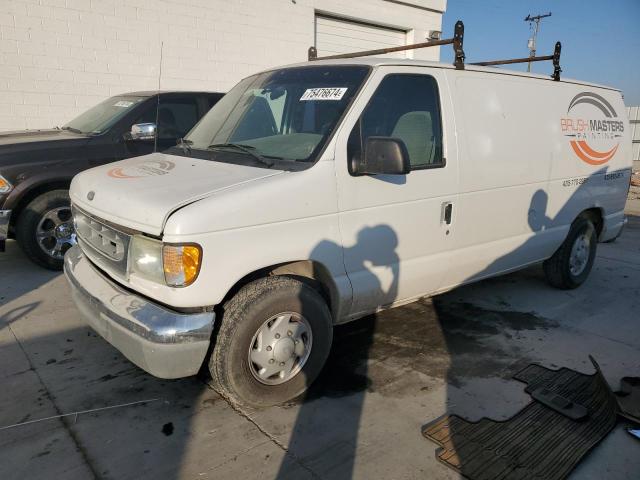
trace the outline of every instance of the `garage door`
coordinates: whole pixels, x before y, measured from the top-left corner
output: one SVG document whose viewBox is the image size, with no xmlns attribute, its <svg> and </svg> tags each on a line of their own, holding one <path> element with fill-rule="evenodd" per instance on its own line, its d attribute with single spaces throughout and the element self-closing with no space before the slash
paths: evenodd
<svg viewBox="0 0 640 480">
<path fill-rule="evenodd" d="M 400 46 L 405 45 L 407 36 L 405 31 L 337 18 L 317 15 L 315 21 L 315 44 L 319 56 L 338 54 L 367 50 Z M 397 52 L 386 56 L 405 58 L 407 52 Z"/>
</svg>

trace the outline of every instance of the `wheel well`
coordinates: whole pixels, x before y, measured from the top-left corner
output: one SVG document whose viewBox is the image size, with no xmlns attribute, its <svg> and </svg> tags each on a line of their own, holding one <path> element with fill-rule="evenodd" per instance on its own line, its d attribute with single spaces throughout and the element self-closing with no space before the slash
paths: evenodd
<svg viewBox="0 0 640 480">
<path fill-rule="evenodd" d="M 603 226 L 603 217 L 602 208 L 595 207 L 583 211 L 578 217 L 584 217 L 589 219 L 595 226 L 598 238 L 602 232 Z"/>
<path fill-rule="evenodd" d="M 12 211 L 10 222 L 10 228 L 14 228 L 20 215 L 29 203 L 37 197 L 49 191 L 60 189 L 69 190 L 71 181 L 69 180 L 62 180 L 58 181 L 43 183 L 36 186 L 23 193 L 15 208 Z"/>
<path fill-rule="evenodd" d="M 252 281 L 270 276 L 279 275 L 288 276 L 303 282 L 316 290 L 324 299 L 329 307 L 334 323 L 338 314 L 337 310 L 339 305 L 337 289 L 329 271 L 321 263 L 309 260 L 301 260 L 283 263 L 259 269 L 246 275 L 237 282 L 228 292 L 221 303 L 222 305 L 231 298 L 243 287 Z"/>
</svg>

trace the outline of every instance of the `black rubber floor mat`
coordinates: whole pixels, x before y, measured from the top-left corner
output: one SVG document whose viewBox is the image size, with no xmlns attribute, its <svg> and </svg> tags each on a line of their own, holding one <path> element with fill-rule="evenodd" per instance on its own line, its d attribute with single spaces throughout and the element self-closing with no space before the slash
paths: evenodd
<svg viewBox="0 0 640 480">
<path fill-rule="evenodd" d="M 621 386 L 620 391 L 615 392 L 620 410 L 620 415 L 630 420 L 640 424 L 640 377 L 623 377 L 620 382 Z"/>
<path fill-rule="evenodd" d="M 588 416 L 580 421 L 575 421 L 535 400 L 508 420 L 498 421 L 484 418 L 475 423 L 454 415 L 446 415 L 424 426 L 422 431 L 423 435 L 440 446 L 436 453 L 438 459 L 471 480 L 499 479 L 503 480 L 520 479 L 541 479 L 553 480 L 565 478 L 582 458 L 613 429 L 616 423 L 617 409 L 616 399 L 603 377 L 597 364 L 592 360 L 596 369 L 596 374 L 588 375 L 564 368 L 555 371 L 532 363 L 513 377 L 528 384 L 526 391 L 530 392 L 540 388 L 544 388 L 588 409 Z"/>
</svg>

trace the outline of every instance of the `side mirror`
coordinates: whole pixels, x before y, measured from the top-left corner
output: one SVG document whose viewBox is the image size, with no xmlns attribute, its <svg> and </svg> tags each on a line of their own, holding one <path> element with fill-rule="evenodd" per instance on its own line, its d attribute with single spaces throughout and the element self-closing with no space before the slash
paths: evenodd
<svg viewBox="0 0 640 480">
<path fill-rule="evenodd" d="M 369 175 L 385 174 L 394 175 L 404 175 L 410 173 L 411 169 L 408 152 L 406 146 L 402 140 L 398 138 L 388 137 L 369 137 L 366 142 L 364 153 L 360 158 L 356 158 L 352 160 L 352 173 L 356 175 L 368 174 Z"/>
<path fill-rule="evenodd" d="M 156 123 L 141 123 L 132 125 L 131 130 L 128 134 L 125 134 L 125 140 L 138 140 L 145 141 L 154 140 L 156 136 Z"/>
</svg>

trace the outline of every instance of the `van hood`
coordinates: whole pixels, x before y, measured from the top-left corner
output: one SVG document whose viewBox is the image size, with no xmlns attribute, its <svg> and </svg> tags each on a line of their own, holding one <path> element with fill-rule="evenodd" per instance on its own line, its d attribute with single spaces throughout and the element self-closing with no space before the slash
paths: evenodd
<svg viewBox="0 0 640 480">
<path fill-rule="evenodd" d="M 70 191 L 70 196 L 74 205 L 109 222 L 154 235 L 160 235 L 168 218 L 175 210 L 221 191 L 249 182 L 284 173 L 281 171 L 157 153 L 130 159 L 87 170 L 74 177 Z"/>
</svg>

